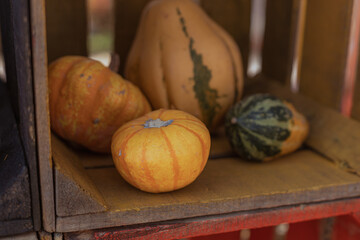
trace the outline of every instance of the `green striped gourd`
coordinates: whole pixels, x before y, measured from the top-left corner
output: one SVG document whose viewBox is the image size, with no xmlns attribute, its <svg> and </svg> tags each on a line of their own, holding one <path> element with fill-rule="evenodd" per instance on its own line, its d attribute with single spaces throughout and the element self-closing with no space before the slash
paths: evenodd
<svg viewBox="0 0 360 240">
<path fill-rule="evenodd" d="M 225 121 L 226 134 L 233 148 L 239 156 L 245 159 L 263 162 L 268 161 L 294 151 L 300 147 L 308 134 L 309 126 L 306 118 L 295 109 L 293 105 L 288 102 L 266 94 L 257 94 L 251 96 L 236 104 L 228 111 Z"/>
</svg>

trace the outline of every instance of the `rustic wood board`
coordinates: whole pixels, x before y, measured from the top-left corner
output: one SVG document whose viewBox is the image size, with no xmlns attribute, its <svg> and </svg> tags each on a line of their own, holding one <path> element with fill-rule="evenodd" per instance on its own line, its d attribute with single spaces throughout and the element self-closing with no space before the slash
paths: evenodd
<svg viewBox="0 0 360 240">
<path fill-rule="evenodd" d="M 285 222 L 289 223 L 293 223 L 342 215 L 348 214 L 360 210 L 360 198 L 351 199 L 330 201 L 324 202 L 282 207 L 265 210 L 259 210 L 236 212 L 226 214 L 192 218 L 188 219 L 176 220 L 146 224 L 131 226 L 127 226 L 104 229 L 96 229 L 87 231 L 68 233 L 64 233 L 64 239 L 69 240 L 90 240 L 94 239 L 101 240 L 120 239 L 124 240 L 128 239 L 137 240 L 168 239 L 180 239 L 220 233 L 238 231 L 244 229 L 255 229 L 261 227 L 265 227 L 277 225 Z"/>
<path fill-rule="evenodd" d="M 36 133 L 32 133 L 36 136 L 38 164 L 42 207 L 42 220 L 43 228 L 47 231 L 52 233 L 55 229 L 55 211 L 54 196 L 53 175 L 50 140 L 50 124 L 48 100 L 47 69 L 47 50 L 45 18 L 45 0 L 31 0 L 30 3 L 31 27 L 32 42 L 32 60 L 33 66 L 32 70 L 33 78 L 35 107 L 36 127 Z"/>
<path fill-rule="evenodd" d="M 107 212 L 66 217 L 58 217 L 56 223 L 56 231 L 61 232 L 79 231 L 89 229 L 135 224 L 216 214 L 255 209 L 275 207 L 287 205 L 335 199 L 360 195 L 360 178 L 341 170 L 328 160 L 309 150 L 304 150 L 269 163 L 263 164 L 251 163 L 235 158 L 226 158 L 209 161 L 204 171 L 194 183 L 183 189 L 171 193 L 155 194 L 146 193 L 136 189 L 125 182 L 114 168 L 87 169 L 86 171 L 102 195 L 109 210 Z"/>
<path fill-rule="evenodd" d="M 48 59 L 51 62 L 60 57 L 68 55 L 76 55 L 87 56 L 87 15 L 86 0 L 78 0 L 74 1 L 70 0 L 52 0 L 50 1 L 46 1 L 46 27 Z"/>
<path fill-rule="evenodd" d="M 138 0 L 134 1 L 122 0 L 114 1 L 115 23 L 115 34 L 114 45 L 115 52 L 119 54 L 120 58 L 120 73 L 122 74 L 124 69 L 127 56 L 133 42 L 141 15 L 143 8 L 152 0 Z"/>
<path fill-rule="evenodd" d="M 304 41 L 302 59 L 302 66 L 300 72 L 300 92 L 325 105 L 333 108 L 339 111 L 343 92 L 346 65 L 348 54 L 348 47 L 350 34 L 352 14 L 354 0 L 346 0 L 342 1 L 334 0 L 319 0 L 317 1 L 308 1 L 304 37 Z"/>
<path fill-rule="evenodd" d="M 263 46 L 262 67 L 262 73 L 267 76 L 275 79 L 278 81 L 285 83 L 289 81 L 289 71 L 292 65 L 292 59 L 294 48 L 294 43 L 295 39 L 291 36 L 295 34 L 296 21 L 298 20 L 293 18 L 292 14 L 297 12 L 295 8 L 292 12 L 295 0 L 280 0 L 276 1 L 268 1 L 266 4 L 266 20 Z"/>
<path fill-rule="evenodd" d="M 24 219 L 31 218 L 31 195 L 28 170 L 24 153 L 21 142 L 19 133 L 14 114 L 12 109 L 6 84 L 0 81 L 0 116 L 2 116 L 0 119 L 0 195 L 0 221 L 4 221 L 16 219 Z M 4 230 L 2 225 L 0 223 L 0 233 Z"/>
<path fill-rule="evenodd" d="M 238 45 L 240 49 L 243 63 L 244 73 L 246 75 L 248 63 L 250 39 L 249 40 L 250 32 L 251 4 L 252 1 L 248 0 L 230 0 L 222 1 L 221 3 L 217 0 L 203 0 L 199 2 L 201 6 L 209 16 L 211 18 L 226 30 L 234 39 Z"/>
<path fill-rule="evenodd" d="M 4 236 L 13 235 L 26 232 L 33 231 L 33 222 L 32 218 L 27 218 L 29 219 L 16 219 L 9 221 L 0 221 L 1 228 L 0 229 L 0 236 Z"/>
<path fill-rule="evenodd" d="M 360 70 L 359 72 L 360 66 L 360 59 L 358 59 L 358 63 L 357 68 L 358 71 L 356 81 L 354 88 L 354 93 L 352 101 L 353 101 L 351 117 L 352 117 L 357 120 L 360 121 Z M 360 53 L 360 49 L 359 47 L 359 51 Z"/>
<path fill-rule="evenodd" d="M 57 137 L 53 136 L 52 138 L 53 150 L 53 157 L 55 165 L 55 169 L 54 173 L 55 183 L 56 212 L 57 216 L 62 216 L 77 215 L 105 211 L 103 198 L 86 173 L 81 163 L 77 154 L 72 151 L 62 142 Z"/>
<path fill-rule="evenodd" d="M 33 221 L 35 231 L 39 230 L 41 226 L 41 216 L 39 194 L 39 189 L 37 163 L 35 131 L 35 117 L 32 74 L 31 64 L 31 40 L 29 8 L 29 1 L 23 0 L 8 0 L 0 2 L 0 11 L 3 48 L 7 79 L 7 85 L 13 108 L 20 135 L 21 141 L 18 145 L 22 145 L 25 157 L 28 167 L 28 176 L 30 180 L 31 194 L 29 192 L 31 199 L 31 209 L 34 222 Z M 5 104 L 4 99 L 0 103 Z"/>
<path fill-rule="evenodd" d="M 306 116 L 310 124 L 310 131 L 309 136 L 306 141 L 306 144 L 331 160 L 336 163 L 339 168 L 354 174 L 360 177 L 360 122 L 347 118 L 339 113 L 299 94 L 292 93 L 284 87 L 277 83 L 268 79 L 265 79 L 247 86 L 246 90 L 247 94 L 262 93 L 270 93 L 287 100 L 293 103 L 298 110 Z"/>
</svg>

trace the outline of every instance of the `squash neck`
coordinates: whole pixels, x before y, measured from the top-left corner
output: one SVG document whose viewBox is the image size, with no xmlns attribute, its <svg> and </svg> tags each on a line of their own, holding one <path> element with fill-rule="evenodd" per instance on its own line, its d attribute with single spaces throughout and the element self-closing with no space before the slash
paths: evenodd
<svg viewBox="0 0 360 240">
<path fill-rule="evenodd" d="M 145 122 L 144 127 L 145 128 L 157 128 L 166 127 L 170 125 L 173 121 L 171 118 L 171 120 L 163 121 L 162 120 L 158 118 L 159 119 L 153 120 L 155 119 L 149 119 Z"/>
</svg>

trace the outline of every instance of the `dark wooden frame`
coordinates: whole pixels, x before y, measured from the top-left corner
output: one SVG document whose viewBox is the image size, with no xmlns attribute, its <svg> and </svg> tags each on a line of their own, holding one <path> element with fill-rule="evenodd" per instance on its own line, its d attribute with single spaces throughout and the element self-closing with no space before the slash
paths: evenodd
<svg viewBox="0 0 360 240">
<path fill-rule="evenodd" d="M 11 220 L 0 223 L 0 235 L 16 234 L 28 231 L 38 231 L 41 227 L 41 219 L 37 162 L 37 148 L 36 135 L 34 98 L 33 87 L 31 39 L 31 23 L 28 0 L 21 0 L 11 1 L 5 0 L 0 3 L 1 18 L 2 40 L 7 76 L 7 84 L 12 102 L 14 112 L 20 135 L 21 143 L 18 144 L 19 152 L 24 151 L 24 156 L 26 160 L 23 165 L 28 173 L 28 177 L 25 181 L 29 184 L 28 195 L 21 192 L 15 193 L 19 196 L 26 196 L 32 199 L 23 199 L 23 201 L 31 201 L 31 206 L 29 206 L 31 214 L 29 218 L 23 219 Z M 9 167 L 11 172 L 12 170 L 19 167 L 14 160 Z M 14 174 L 11 178 L 17 178 Z M 19 211 L 19 209 L 14 209 L 14 211 Z M 20 187 L 17 191 L 21 191 Z"/>
</svg>

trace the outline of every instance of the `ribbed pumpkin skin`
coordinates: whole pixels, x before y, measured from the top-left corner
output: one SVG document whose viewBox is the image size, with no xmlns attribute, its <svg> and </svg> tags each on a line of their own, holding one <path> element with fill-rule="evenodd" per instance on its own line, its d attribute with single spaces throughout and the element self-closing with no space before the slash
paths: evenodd
<svg viewBox="0 0 360 240">
<path fill-rule="evenodd" d="M 154 193 L 171 191 L 182 188 L 193 182 L 200 174 L 206 165 L 210 149 L 210 137 L 209 132 L 204 124 L 198 119 L 182 111 L 161 109 L 147 114 L 122 126 L 114 135 L 112 141 L 112 154 L 115 165 L 118 171 L 125 180 L 135 187 L 144 191 Z M 151 119 L 155 120 L 158 119 L 171 124 L 158 128 L 148 128 L 147 123 Z"/>
<path fill-rule="evenodd" d="M 50 64 L 48 72 L 49 86 L 49 97 L 51 129 L 63 138 L 82 145 L 91 150 L 98 152 L 110 152 L 111 138 L 114 132 L 123 124 L 133 119 L 143 115 L 151 110 L 149 103 L 137 87 L 130 82 L 125 80 L 120 76 L 103 66 L 100 62 L 83 57 L 73 56 L 67 56 L 59 59 Z"/>
<path fill-rule="evenodd" d="M 158 0 L 150 3 L 144 10 L 137 32 L 136 37 L 128 57 L 125 70 L 125 76 L 131 81 L 135 82 L 144 92 L 155 109 L 161 108 L 178 109 L 190 113 L 203 121 L 207 126 L 211 130 L 217 127 L 230 106 L 241 97 L 243 86 L 243 72 L 240 52 L 235 42 L 229 34 L 211 19 L 207 15 L 201 8 L 190 0 Z"/>
<path fill-rule="evenodd" d="M 238 103 L 233 106 L 226 115 L 225 126 L 227 135 L 233 148 L 239 156 L 245 159 L 257 161 L 268 161 L 294 151 L 299 148 L 307 136 L 309 131 L 309 126 L 307 121 L 303 115 L 296 111 L 292 104 L 269 95 L 262 94 L 258 94 L 249 97 Z"/>
</svg>

